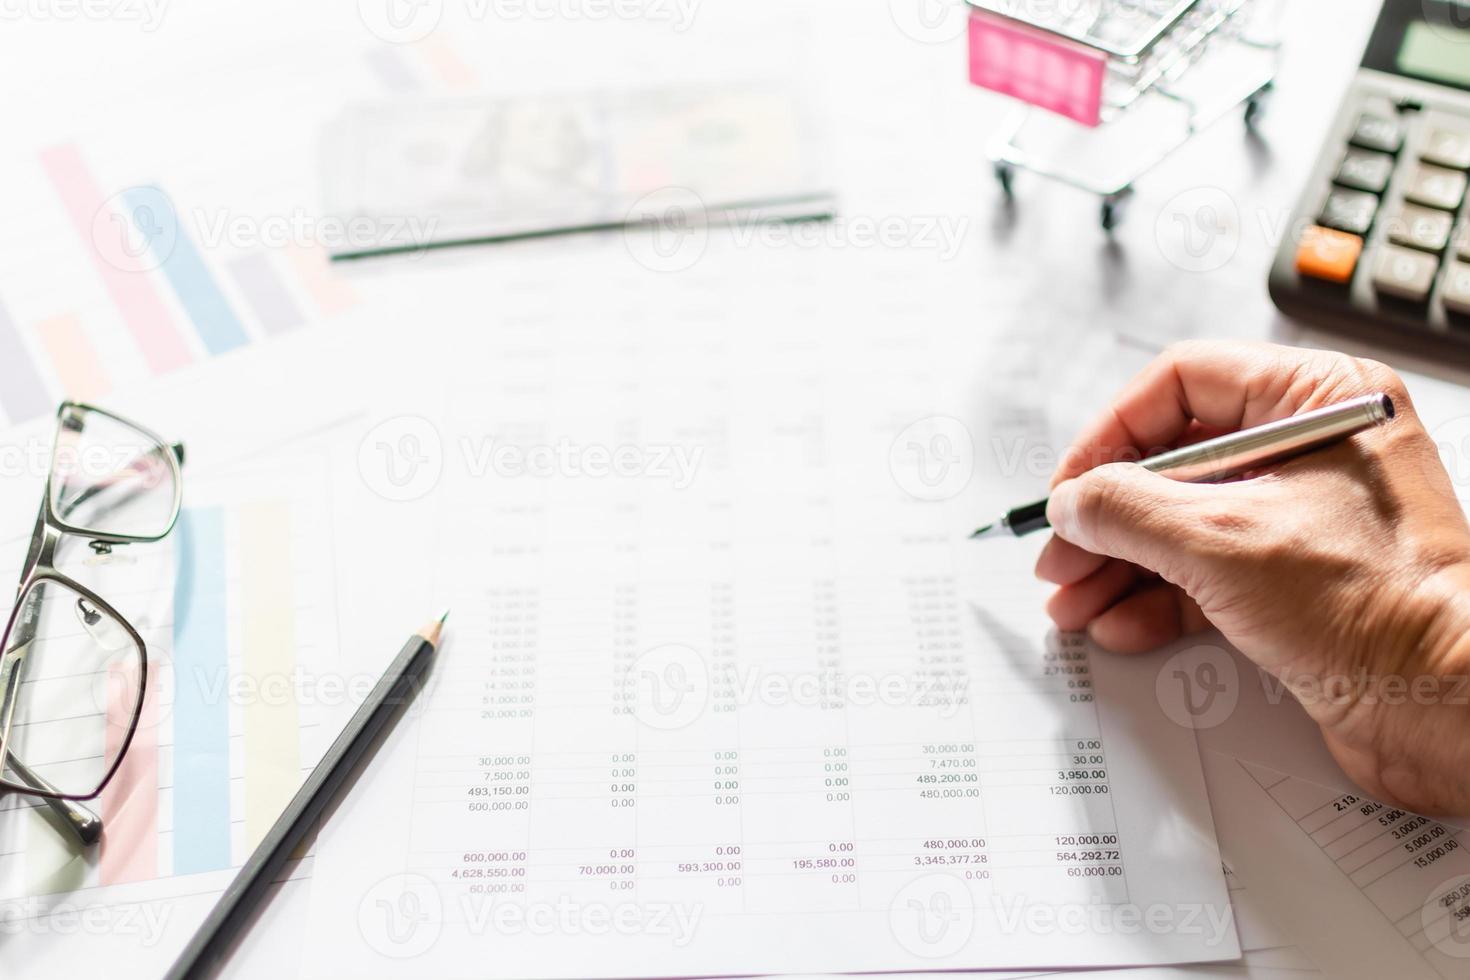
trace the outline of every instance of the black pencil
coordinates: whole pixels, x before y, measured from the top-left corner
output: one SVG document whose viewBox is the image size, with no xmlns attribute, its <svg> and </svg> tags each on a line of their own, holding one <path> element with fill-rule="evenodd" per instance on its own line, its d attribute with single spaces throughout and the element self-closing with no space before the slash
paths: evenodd
<svg viewBox="0 0 1470 980">
<path fill-rule="evenodd" d="M 419 678 L 431 660 L 448 612 L 411 637 L 239 872 L 166 975 L 169 980 L 188 980 L 215 975 L 229 950 L 233 939 L 240 933 L 289 858 L 322 813 L 351 778 L 357 764 L 399 706 L 416 692 Z"/>
</svg>

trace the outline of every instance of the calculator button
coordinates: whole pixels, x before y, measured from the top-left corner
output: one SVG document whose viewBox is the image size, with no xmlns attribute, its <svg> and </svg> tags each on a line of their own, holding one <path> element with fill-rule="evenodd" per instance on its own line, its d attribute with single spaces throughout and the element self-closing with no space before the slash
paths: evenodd
<svg viewBox="0 0 1470 980">
<path fill-rule="evenodd" d="M 1358 117 L 1350 142 L 1354 145 L 1368 149 L 1396 154 L 1402 146 L 1404 131 L 1396 119 L 1368 113 L 1364 113 Z"/>
<path fill-rule="evenodd" d="M 1448 247 L 1454 221 L 1453 216 L 1446 212 L 1413 205 L 1404 205 L 1396 214 L 1384 220 L 1389 239 L 1394 243 L 1437 253 L 1442 252 Z"/>
<path fill-rule="evenodd" d="M 1296 269 L 1301 275 L 1336 283 L 1348 283 L 1352 277 L 1363 249 L 1363 239 L 1357 236 L 1317 226 L 1310 226 L 1304 231 L 1299 244 L 1296 259 Z"/>
<path fill-rule="evenodd" d="M 1460 258 L 1466 261 L 1470 261 L 1470 222 L 1461 227 L 1457 240 L 1456 250 Z"/>
<path fill-rule="evenodd" d="M 1378 293 L 1418 302 L 1427 301 L 1439 265 L 1435 258 L 1427 254 L 1390 245 L 1382 248 L 1379 254 L 1373 276 L 1373 283 Z"/>
<path fill-rule="evenodd" d="M 1353 148 L 1348 150 L 1335 176 L 1335 182 L 1344 186 L 1374 193 L 1382 193 L 1387 187 L 1395 166 L 1395 158 L 1389 154 Z"/>
<path fill-rule="evenodd" d="M 1470 263 L 1458 262 L 1452 265 L 1447 275 L 1441 294 L 1442 302 L 1449 311 L 1470 316 Z"/>
<path fill-rule="evenodd" d="M 1470 170 L 1470 132 L 1445 129 L 1436 129 L 1431 132 L 1420 157 L 1429 163 L 1453 169 Z"/>
<path fill-rule="evenodd" d="M 1406 199 L 1415 203 L 1450 211 L 1456 210 L 1464 198 L 1467 181 L 1466 174 L 1448 169 L 1421 164 L 1415 168 L 1405 192 Z"/>
<path fill-rule="evenodd" d="M 1342 189 L 1335 189 L 1330 193 L 1319 219 L 1321 225 L 1356 235 L 1365 235 L 1372 226 L 1379 200 L 1376 195 L 1365 192 Z"/>
</svg>

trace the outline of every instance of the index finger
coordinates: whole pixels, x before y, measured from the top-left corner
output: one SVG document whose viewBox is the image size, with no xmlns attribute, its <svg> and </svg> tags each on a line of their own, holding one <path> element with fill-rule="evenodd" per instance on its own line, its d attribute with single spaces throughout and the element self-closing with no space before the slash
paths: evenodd
<svg viewBox="0 0 1470 980">
<path fill-rule="evenodd" d="M 1350 359 L 1342 355 L 1262 343 L 1193 341 L 1171 346 L 1130 382 L 1109 407 L 1082 429 L 1062 458 L 1052 481 L 1052 487 L 1104 463 L 1137 459 L 1175 444 L 1196 422 L 1207 428 L 1231 431 L 1282 418 L 1327 401 L 1355 378 Z"/>
</svg>

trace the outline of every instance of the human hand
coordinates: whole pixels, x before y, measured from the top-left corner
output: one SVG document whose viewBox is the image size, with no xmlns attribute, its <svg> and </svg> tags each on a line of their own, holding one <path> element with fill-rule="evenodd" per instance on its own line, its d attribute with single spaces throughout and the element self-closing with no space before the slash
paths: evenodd
<svg viewBox="0 0 1470 980">
<path fill-rule="evenodd" d="M 1197 342 L 1174 346 L 1143 371 L 1076 439 L 1055 476 L 1047 514 L 1056 532 L 1038 559 L 1037 576 L 1060 586 L 1047 608 L 1060 629 L 1087 631 L 1102 648 L 1124 653 L 1145 651 L 1211 626 L 1299 696 L 1344 770 L 1373 796 L 1421 812 L 1470 813 L 1470 529 L 1441 461 L 1398 376 L 1383 364 L 1338 354 L 1260 344 Z M 1378 391 L 1391 395 L 1398 413 L 1391 423 L 1239 481 L 1208 486 L 1177 483 L 1123 461 Z"/>
</svg>

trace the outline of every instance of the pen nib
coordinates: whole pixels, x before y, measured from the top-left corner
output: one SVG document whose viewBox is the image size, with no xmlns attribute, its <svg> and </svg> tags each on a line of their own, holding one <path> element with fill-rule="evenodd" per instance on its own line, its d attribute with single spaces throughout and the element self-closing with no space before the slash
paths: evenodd
<svg viewBox="0 0 1470 980">
<path fill-rule="evenodd" d="M 1004 536 L 1008 535 L 1008 527 L 1002 522 L 998 522 L 983 526 L 970 535 L 970 539 L 983 539 Z"/>
</svg>

